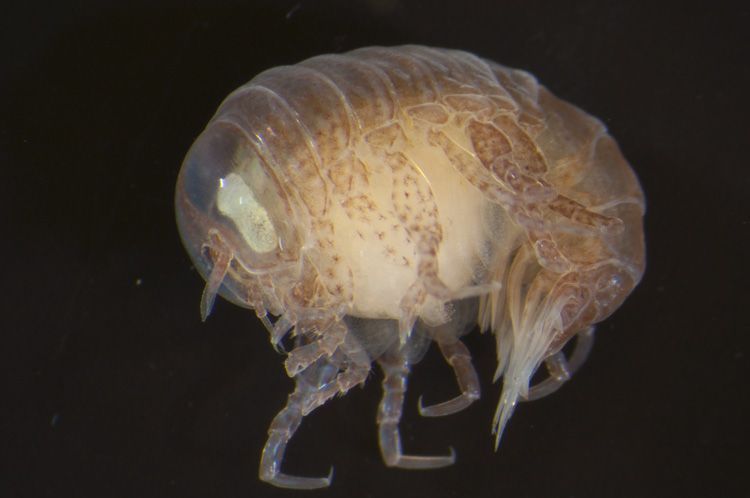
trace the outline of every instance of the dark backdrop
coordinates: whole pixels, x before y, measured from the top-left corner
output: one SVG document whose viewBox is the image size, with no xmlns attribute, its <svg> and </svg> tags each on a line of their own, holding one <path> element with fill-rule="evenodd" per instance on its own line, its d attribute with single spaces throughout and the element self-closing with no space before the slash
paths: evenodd
<svg viewBox="0 0 750 498">
<path fill-rule="evenodd" d="M 41 1 L 4 9 L 0 22 L 0 128 L 3 214 L 2 367 L 0 497 L 205 497 L 294 496 L 257 481 L 257 467 L 268 424 L 292 386 L 252 313 L 220 301 L 206 325 L 199 321 L 198 305 L 202 284 L 181 246 L 173 221 L 173 185 L 183 156 L 224 96 L 264 68 L 367 45 L 413 43 L 460 48 L 531 72 L 556 93 L 604 120 L 638 173 L 647 196 L 648 268 L 643 282 L 620 310 L 600 326 L 591 360 L 561 392 L 516 410 L 498 453 L 493 452 L 489 428 L 499 388 L 490 384 L 494 363 L 491 339 L 474 334 L 468 339 L 483 381 L 484 398 L 462 414 L 442 419 L 421 420 L 414 407 L 419 393 L 434 401 L 455 392 L 453 376 L 434 350 L 415 371 L 402 427 L 407 451 L 440 453 L 453 444 L 459 457 L 453 468 L 422 472 L 385 469 L 378 455 L 374 422 L 380 376 L 308 417 L 288 451 L 286 470 L 317 476 L 335 465 L 334 485 L 326 492 L 297 492 L 297 496 L 456 497 L 746 496 L 748 396 L 748 232 L 750 228 L 748 156 L 748 8 L 745 3 L 580 2 L 279 1 L 65 2 Z"/>
</svg>

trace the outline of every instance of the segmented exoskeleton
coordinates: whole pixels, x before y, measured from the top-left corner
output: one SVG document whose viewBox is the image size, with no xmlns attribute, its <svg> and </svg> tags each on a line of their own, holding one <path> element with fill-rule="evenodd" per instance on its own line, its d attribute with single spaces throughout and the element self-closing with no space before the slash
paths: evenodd
<svg viewBox="0 0 750 498">
<path fill-rule="evenodd" d="M 460 337 L 476 325 L 496 336 L 498 364 L 496 379 L 503 376 L 503 391 L 492 426 L 497 442 L 518 399 L 533 399 L 554 391 L 586 359 L 594 325 L 614 312 L 644 273 L 643 196 L 637 179 L 601 123 L 551 94 L 526 72 L 504 67 L 464 52 L 413 46 L 361 49 L 346 54 L 321 56 L 265 71 L 227 97 L 187 155 L 178 181 L 176 201 L 179 227 L 186 247 L 207 282 L 201 309 L 205 319 L 216 294 L 256 311 L 278 349 L 289 333 L 295 340 L 284 364 L 297 387 L 272 423 L 260 463 L 260 478 L 280 487 L 313 488 L 328 486 L 331 478 L 310 478 L 285 475 L 280 469 L 286 445 L 304 416 L 334 396 L 364 382 L 374 361 L 383 369 L 383 396 L 377 416 L 381 452 L 387 465 L 411 468 L 439 467 L 453 463 L 455 455 L 417 456 L 402 454 L 398 427 L 409 371 L 433 340 L 454 370 L 461 394 L 452 400 L 419 409 L 423 416 L 444 416 L 465 408 L 480 396 L 480 382 Z M 529 389 L 530 378 L 544 361 L 551 378 Z M 578 345 L 569 360 L 559 350 L 578 333 Z"/>
</svg>

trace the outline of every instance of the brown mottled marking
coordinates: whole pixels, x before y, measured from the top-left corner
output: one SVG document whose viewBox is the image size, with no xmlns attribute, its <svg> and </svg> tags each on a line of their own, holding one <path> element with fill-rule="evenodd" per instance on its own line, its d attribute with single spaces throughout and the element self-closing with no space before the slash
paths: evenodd
<svg viewBox="0 0 750 498">
<path fill-rule="evenodd" d="M 329 167 L 328 176 L 333 185 L 333 194 L 340 196 L 346 196 L 353 192 L 364 192 L 368 188 L 369 182 L 367 167 L 361 160 L 357 159 L 351 155 L 347 155 Z"/>
<path fill-rule="evenodd" d="M 318 247 L 316 250 L 310 250 L 310 265 L 318 275 L 316 281 L 320 284 L 309 288 L 308 292 L 313 292 L 316 296 L 312 302 L 322 303 L 328 300 L 332 294 L 337 294 L 345 302 L 350 302 L 353 297 L 353 288 L 349 268 L 342 263 L 336 252 L 336 245 L 335 241 L 336 233 L 333 223 L 327 220 L 315 220 L 312 227 L 319 235 L 317 243 Z M 335 293 L 334 289 L 340 285 L 343 291 Z"/>
<path fill-rule="evenodd" d="M 480 161 L 488 168 L 497 158 L 508 155 L 512 149 L 511 143 L 503 132 L 492 124 L 482 123 L 473 119 L 468 122 L 467 130 L 475 152 Z"/>
<path fill-rule="evenodd" d="M 517 200 L 508 190 L 501 188 L 486 168 L 479 163 L 465 151 L 460 148 L 448 137 L 442 132 L 429 131 L 428 136 L 428 140 L 433 144 L 440 147 L 446 155 L 451 164 L 462 176 L 486 195 L 490 196 L 497 204 L 512 205 L 516 204 Z"/>
<path fill-rule="evenodd" d="M 471 113 L 474 117 L 481 119 L 488 119 L 495 112 L 496 106 L 488 97 L 480 95 L 449 95 L 443 98 L 446 102 L 454 111 Z"/>
<path fill-rule="evenodd" d="M 437 219 L 438 210 L 429 185 L 416 165 L 410 162 L 404 155 L 400 154 L 386 154 L 386 160 L 390 167 L 393 175 L 393 186 L 392 195 L 393 207 L 400 220 L 412 237 L 420 241 L 430 241 L 426 244 L 431 247 L 438 245 L 442 239 L 442 228 Z M 422 224 L 416 223 L 417 219 L 422 220 Z"/>
<path fill-rule="evenodd" d="M 413 106 L 407 109 L 407 113 L 414 118 L 438 125 L 445 124 L 449 121 L 450 116 L 444 107 L 438 104 L 423 104 L 421 105 Z"/>
<path fill-rule="evenodd" d="M 535 176 L 543 176 L 547 171 L 547 167 L 545 159 L 537 146 L 527 133 L 520 128 L 514 119 L 506 115 L 499 115 L 493 119 L 493 123 L 506 134 L 512 145 L 513 156 L 514 160 L 527 174 Z"/>
<path fill-rule="evenodd" d="M 551 210 L 561 213 L 564 216 L 579 224 L 601 230 L 619 229 L 622 225 L 622 221 L 616 218 L 605 216 L 587 209 L 585 206 L 567 197 L 559 195 L 553 200 L 549 204 Z"/>
<path fill-rule="evenodd" d="M 382 71 L 353 57 L 338 55 L 323 55 L 304 61 L 303 65 L 317 70 L 326 74 L 329 78 L 341 91 L 345 95 L 360 128 L 361 129 L 370 129 L 394 118 L 396 106 L 394 89 L 386 74 Z"/>
<path fill-rule="evenodd" d="M 369 196 L 363 195 L 350 197 L 343 201 L 342 205 L 345 209 L 347 214 L 351 219 L 363 222 L 368 222 L 372 220 L 372 215 L 376 213 L 377 208 L 373 201 Z"/>
<path fill-rule="evenodd" d="M 400 143 L 404 143 L 406 138 L 400 124 L 398 123 L 393 123 L 386 126 L 381 127 L 370 132 L 365 135 L 365 141 L 370 145 L 374 147 L 379 147 L 387 149 L 392 149 Z"/>
</svg>

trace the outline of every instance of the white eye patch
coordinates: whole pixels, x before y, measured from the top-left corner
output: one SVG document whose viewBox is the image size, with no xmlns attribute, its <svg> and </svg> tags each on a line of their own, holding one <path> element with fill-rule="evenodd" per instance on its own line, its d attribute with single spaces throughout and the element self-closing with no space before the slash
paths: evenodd
<svg viewBox="0 0 750 498">
<path fill-rule="evenodd" d="M 268 252 L 275 249 L 278 245 L 276 232 L 267 212 L 258 202 L 253 192 L 244 181 L 241 176 L 235 173 L 231 173 L 221 180 L 217 195 L 217 207 L 222 214 L 232 220 L 245 241 L 253 251 L 260 253 Z"/>
</svg>

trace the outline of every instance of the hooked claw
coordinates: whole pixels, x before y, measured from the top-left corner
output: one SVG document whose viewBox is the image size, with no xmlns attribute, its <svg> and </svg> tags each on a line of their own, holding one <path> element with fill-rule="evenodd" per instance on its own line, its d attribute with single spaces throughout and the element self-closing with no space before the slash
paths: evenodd
<svg viewBox="0 0 750 498">
<path fill-rule="evenodd" d="M 274 468 L 269 472 L 260 472 L 260 479 L 278 487 L 293 489 L 317 489 L 329 487 L 332 480 L 333 472 L 333 467 L 331 466 L 328 476 L 319 478 L 295 476 L 279 472 Z"/>
<path fill-rule="evenodd" d="M 451 415 L 461 411 L 466 408 L 479 398 L 479 395 L 474 393 L 463 393 L 449 400 L 436 404 L 424 406 L 422 400 L 422 396 L 419 397 L 418 402 L 418 410 L 420 415 L 426 417 L 437 417 Z"/>
</svg>

